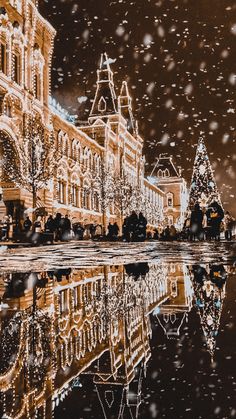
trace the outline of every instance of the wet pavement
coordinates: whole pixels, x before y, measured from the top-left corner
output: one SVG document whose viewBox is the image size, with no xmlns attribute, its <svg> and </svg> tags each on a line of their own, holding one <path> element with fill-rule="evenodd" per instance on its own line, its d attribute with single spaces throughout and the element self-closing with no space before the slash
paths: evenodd
<svg viewBox="0 0 236 419">
<path fill-rule="evenodd" d="M 130 243 L 120 242 L 116 243 L 87 241 L 81 242 L 76 242 L 64 243 L 39 247 L 9 249 L 5 246 L 0 246 L 0 267 L 1 271 L 38 271 L 42 270 L 58 269 L 62 266 L 72 268 L 77 268 L 98 265 L 105 265 L 131 263 L 135 260 L 142 262 L 147 262 L 151 263 L 157 261 L 173 262 L 182 261 L 186 263 L 227 263 L 234 264 L 236 261 L 236 241 L 232 242 L 198 242 L 194 243 L 184 242 L 158 242 Z"/>
<path fill-rule="evenodd" d="M 236 285 L 235 248 L 233 243 L 198 243 L 194 244 L 178 243 L 114 244 L 116 245 L 86 243 L 73 243 L 43 248 L 7 250 L 3 248 L 0 257 L 1 270 L 0 287 L 0 418 L 90 419 L 175 418 L 226 419 L 236 417 L 236 369 L 235 365 L 236 349 Z"/>
</svg>

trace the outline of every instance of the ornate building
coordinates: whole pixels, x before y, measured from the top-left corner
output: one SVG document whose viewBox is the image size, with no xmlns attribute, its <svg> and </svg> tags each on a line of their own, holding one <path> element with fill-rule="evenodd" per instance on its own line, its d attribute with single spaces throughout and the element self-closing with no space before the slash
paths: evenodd
<svg viewBox="0 0 236 419">
<path fill-rule="evenodd" d="M 170 225 L 174 224 L 177 228 L 182 228 L 185 220 L 188 203 L 188 198 L 187 185 L 185 180 L 177 169 L 173 161 L 172 157 L 168 156 L 162 153 L 159 157 L 150 177 L 149 180 L 157 186 L 161 188 L 165 192 L 164 203 L 164 217 L 165 223 Z"/>
<path fill-rule="evenodd" d="M 97 89 L 88 121 L 84 126 L 76 126 L 74 121 L 50 104 L 50 93 L 51 63 L 55 30 L 39 13 L 37 1 L 27 0 L 8 1 L 2 0 L 0 11 L 0 90 L 1 190 L 0 219 L 6 213 L 12 215 L 15 220 L 23 219 L 25 210 L 32 208 L 34 200 L 29 190 L 19 184 L 10 173 L 12 169 L 4 167 L 4 147 L 8 147 L 16 158 L 20 160 L 26 141 L 26 122 L 30 115 L 37 116 L 44 128 L 46 136 L 53 136 L 54 140 L 55 156 L 53 164 L 54 176 L 37 190 L 37 207 L 43 207 L 49 215 L 60 212 L 85 223 L 95 222 L 105 225 L 111 220 L 121 222 L 124 216 L 133 209 L 145 212 L 150 224 L 157 225 L 163 217 L 163 208 L 164 192 L 157 186 L 150 183 L 144 176 L 145 159 L 142 154 L 143 140 L 139 135 L 137 123 L 133 117 L 132 102 L 126 81 L 122 84 L 120 94 L 117 99 L 113 78 L 113 74 L 106 54 L 102 55 L 99 69 L 97 73 Z"/>
<path fill-rule="evenodd" d="M 141 381 L 151 353 L 150 346 L 151 330 L 150 315 L 157 307 L 168 299 L 168 282 L 166 267 L 162 264 L 149 267 L 144 275 L 143 265 L 139 267 L 143 280 L 137 281 L 137 265 L 134 273 L 130 266 L 128 274 L 123 267 L 97 267 L 79 270 L 62 269 L 52 272 L 16 274 L 3 274 L 0 279 L 1 338 L 0 349 L 1 358 L 0 369 L 0 417 L 16 417 L 20 419 L 35 417 L 46 419 L 52 419 L 54 410 L 74 387 L 83 373 L 92 375 L 105 416 L 118 402 L 121 414 L 124 410 L 137 411 L 140 403 Z M 109 400 L 114 400 L 114 406 Z"/>
</svg>

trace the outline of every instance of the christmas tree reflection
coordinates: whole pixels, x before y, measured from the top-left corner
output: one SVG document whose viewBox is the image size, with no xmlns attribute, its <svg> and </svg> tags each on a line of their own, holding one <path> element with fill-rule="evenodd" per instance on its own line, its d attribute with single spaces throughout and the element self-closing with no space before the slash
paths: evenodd
<svg viewBox="0 0 236 419">
<path fill-rule="evenodd" d="M 210 265 L 206 268 L 199 265 L 194 265 L 190 270 L 193 276 L 193 280 L 196 304 L 200 318 L 202 328 L 206 341 L 207 349 L 211 356 L 211 360 L 213 360 L 216 347 L 216 340 L 219 329 L 223 303 L 225 296 L 227 273 L 223 265 Z"/>
</svg>

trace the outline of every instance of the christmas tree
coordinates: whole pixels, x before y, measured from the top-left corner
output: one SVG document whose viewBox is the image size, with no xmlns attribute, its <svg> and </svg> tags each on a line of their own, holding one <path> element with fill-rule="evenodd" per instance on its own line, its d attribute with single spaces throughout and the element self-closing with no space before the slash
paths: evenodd
<svg viewBox="0 0 236 419">
<path fill-rule="evenodd" d="M 191 208 L 197 202 L 204 206 L 209 205 L 211 202 L 216 201 L 221 205 L 221 200 L 214 176 L 210 161 L 208 156 L 206 147 L 203 138 L 200 138 L 198 144 L 194 163 L 193 172 L 190 189 L 189 200 L 189 207 Z"/>
</svg>

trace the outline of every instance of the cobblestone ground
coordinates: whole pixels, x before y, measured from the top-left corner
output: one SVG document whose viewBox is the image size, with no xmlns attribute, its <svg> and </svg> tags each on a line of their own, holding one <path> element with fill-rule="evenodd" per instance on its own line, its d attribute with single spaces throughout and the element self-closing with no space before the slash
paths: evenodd
<svg viewBox="0 0 236 419">
<path fill-rule="evenodd" d="M 186 263 L 224 263 L 232 265 L 236 264 L 236 242 L 225 242 L 215 243 L 199 242 L 195 243 L 179 242 L 157 242 L 135 243 L 101 243 L 86 241 L 88 242 L 73 242 L 34 248 L 27 248 L 9 249 L 4 246 L 0 247 L 0 267 L 2 271 L 40 271 L 56 269 L 63 267 L 77 268 L 96 265 L 114 265 L 138 262 L 175 262 L 182 261 Z"/>
</svg>

